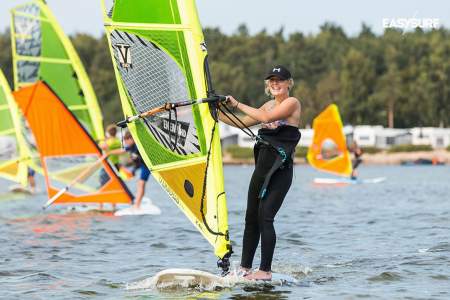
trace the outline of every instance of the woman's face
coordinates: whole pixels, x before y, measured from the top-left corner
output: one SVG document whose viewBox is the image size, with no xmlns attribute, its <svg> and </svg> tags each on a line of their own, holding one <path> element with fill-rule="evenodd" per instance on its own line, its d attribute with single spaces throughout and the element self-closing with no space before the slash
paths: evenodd
<svg viewBox="0 0 450 300">
<path fill-rule="evenodd" d="M 277 77 L 271 77 L 268 82 L 269 86 L 270 92 L 273 96 L 282 95 L 288 94 L 289 90 L 289 81 L 287 80 L 283 80 Z"/>
</svg>

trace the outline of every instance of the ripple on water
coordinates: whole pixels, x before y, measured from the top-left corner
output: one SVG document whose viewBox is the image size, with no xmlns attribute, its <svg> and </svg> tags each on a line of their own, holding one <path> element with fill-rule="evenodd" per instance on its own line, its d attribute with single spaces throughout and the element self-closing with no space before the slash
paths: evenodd
<svg viewBox="0 0 450 300">
<path fill-rule="evenodd" d="M 427 252 L 450 252 L 450 243 L 442 242 L 443 243 L 439 243 L 439 244 L 428 249 Z"/>
<path fill-rule="evenodd" d="M 167 246 L 166 244 L 162 242 L 157 242 L 159 243 L 154 243 L 149 246 L 153 248 L 163 249 L 168 248 L 168 244 Z"/>
<path fill-rule="evenodd" d="M 385 272 L 383 272 L 378 275 L 370 277 L 367 279 L 368 281 L 377 282 L 389 282 L 398 281 L 402 280 L 402 276 L 395 272 L 391 272 L 387 271 Z"/>
<path fill-rule="evenodd" d="M 449 276 L 441 274 L 437 274 L 439 275 L 431 275 L 430 278 L 437 280 L 447 281 L 450 280 Z"/>
</svg>

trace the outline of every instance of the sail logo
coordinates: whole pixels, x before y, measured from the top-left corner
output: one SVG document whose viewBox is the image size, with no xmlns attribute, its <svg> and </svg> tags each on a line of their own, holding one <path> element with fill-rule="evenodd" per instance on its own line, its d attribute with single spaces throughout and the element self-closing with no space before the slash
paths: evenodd
<svg viewBox="0 0 450 300">
<path fill-rule="evenodd" d="M 177 139 L 177 144 L 184 146 L 185 144 L 188 133 L 189 127 L 189 123 L 180 121 L 170 120 L 162 117 L 161 121 L 162 121 L 159 127 L 168 135 L 172 137 Z"/>
<path fill-rule="evenodd" d="M 114 45 L 116 46 L 118 57 L 119 63 L 122 68 L 130 68 L 132 67 L 131 50 L 131 45 L 121 44 Z"/>
</svg>

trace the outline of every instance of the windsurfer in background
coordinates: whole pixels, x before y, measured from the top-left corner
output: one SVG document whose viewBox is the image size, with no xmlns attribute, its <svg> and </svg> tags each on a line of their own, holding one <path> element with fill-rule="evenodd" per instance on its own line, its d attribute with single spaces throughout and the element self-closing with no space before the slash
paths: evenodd
<svg viewBox="0 0 450 300">
<path fill-rule="evenodd" d="M 35 171 L 32 168 L 28 167 L 27 172 L 27 176 L 28 182 L 30 189 L 31 193 L 35 193 L 36 191 Z"/>
<path fill-rule="evenodd" d="M 354 154 L 354 158 L 352 161 L 352 169 L 351 179 L 355 180 L 357 177 L 358 173 L 356 169 L 360 165 L 362 161 L 361 157 L 363 153 L 362 149 L 357 145 L 356 141 L 353 141 L 350 147 L 349 151 Z"/>
<path fill-rule="evenodd" d="M 276 241 L 276 235 L 273 223 L 276 214 L 280 208 L 292 182 L 293 172 L 293 155 L 297 144 L 300 139 L 299 125 L 301 112 L 301 106 L 299 100 L 288 95 L 294 84 L 291 74 L 285 67 L 278 65 L 271 69 L 265 78 L 265 92 L 271 99 L 258 108 L 254 108 L 238 101 L 233 96 L 228 96 L 227 105 L 233 109 L 239 110 L 246 115 L 240 120 L 248 127 L 258 124 L 262 124 L 262 128 L 258 132 L 259 140 L 254 146 L 255 168 L 250 183 L 248 193 L 241 263 L 240 271 L 245 278 L 251 280 L 269 280 L 273 277 L 271 267 Z M 252 273 L 253 258 L 261 238 L 261 260 L 259 270 Z M 229 125 L 237 126 L 221 113 L 220 119 Z"/>
<path fill-rule="evenodd" d="M 117 149 L 121 149 L 121 144 L 120 140 L 116 137 L 117 133 L 117 128 L 115 124 L 109 124 L 106 129 L 106 139 L 99 144 L 100 148 L 106 153 Z M 119 155 L 112 154 L 108 156 L 108 161 L 113 165 L 118 173 L 120 169 Z M 100 185 L 102 186 L 108 182 L 110 178 L 104 169 L 101 169 L 100 178 Z M 112 210 L 116 210 L 116 205 L 112 203 Z M 100 210 L 104 209 L 103 208 L 103 203 L 100 204 Z"/>
<path fill-rule="evenodd" d="M 134 165 L 134 169 L 133 174 L 139 169 L 139 179 L 137 184 L 137 188 L 136 195 L 134 201 L 134 208 L 139 209 L 141 205 L 142 200 L 145 194 L 145 187 L 151 173 L 147 166 L 145 164 L 139 152 L 136 144 L 130 132 L 128 130 L 124 135 L 125 149 L 119 149 L 113 150 L 108 152 L 108 155 L 119 155 L 128 152 Z"/>
<path fill-rule="evenodd" d="M 101 143 L 100 142 L 100 147 L 104 152 L 113 151 L 111 150 L 121 149 L 121 141 L 116 137 L 117 133 L 117 127 L 115 124 L 111 124 L 107 126 L 106 131 L 107 138 Z M 108 158 L 109 162 L 116 168 L 116 172 L 120 170 L 120 164 L 119 155 L 109 155 Z"/>
</svg>

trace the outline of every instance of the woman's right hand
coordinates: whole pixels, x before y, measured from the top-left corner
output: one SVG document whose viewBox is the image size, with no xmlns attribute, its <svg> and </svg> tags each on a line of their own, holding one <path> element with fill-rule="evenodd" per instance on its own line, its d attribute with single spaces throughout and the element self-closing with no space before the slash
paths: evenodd
<svg viewBox="0 0 450 300">
<path fill-rule="evenodd" d="M 227 97 L 226 104 L 232 108 L 236 108 L 237 107 L 239 103 L 233 96 L 229 95 Z"/>
</svg>

